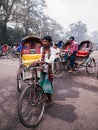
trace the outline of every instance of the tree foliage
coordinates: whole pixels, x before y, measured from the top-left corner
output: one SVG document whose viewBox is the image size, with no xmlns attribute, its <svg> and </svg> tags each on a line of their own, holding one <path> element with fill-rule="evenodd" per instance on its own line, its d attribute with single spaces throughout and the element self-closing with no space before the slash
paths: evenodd
<svg viewBox="0 0 98 130">
<path fill-rule="evenodd" d="M 3 24 L 3 29 L 1 24 L 0 28 L 2 32 L 2 42 L 6 42 L 7 38 L 7 24 L 9 21 L 10 20 L 13 8 L 16 2 L 18 2 L 18 0 L 1 0 L 0 5 L 0 22 L 4 23 Z"/>
<path fill-rule="evenodd" d="M 92 32 L 91 37 L 92 42 L 97 43 L 98 45 L 98 31 L 96 30 Z"/>
<path fill-rule="evenodd" d="M 54 42 L 58 42 L 60 40 L 67 40 L 70 36 L 74 36 L 77 41 L 79 42 L 86 39 L 87 37 L 87 29 L 86 24 L 85 24 L 80 21 L 76 22 L 78 23 L 73 23 L 69 25 L 69 31 L 65 32 L 64 31 L 63 27 L 53 19 L 52 20 L 49 16 L 45 15 L 45 9 L 47 5 L 46 6 L 45 0 L 0 0 L 0 38 L 0 42 L 4 43 L 11 42 L 9 43 L 21 41 L 20 40 L 25 36 L 28 35 L 36 35 L 42 37 L 45 35 L 49 35 L 53 37 Z M 11 28 L 12 24 L 13 26 L 13 28 Z M 8 26 L 9 24 L 10 26 L 9 28 Z"/>
<path fill-rule="evenodd" d="M 69 25 L 70 31 L 68 31 L 66 32 L 66 36 L 67 38 L 71 36 L 74 36 L 77 41 L 79 42 L 83 40 L 85 40 L 86 36 L 87 30 L 86 24 L 85 24 L 80 21 L 76 22 L 78 23 L 73 23 Z"/>
<path fill-rule="evenodd" d="M 60 24 L 59 25 L 56 21 L 45 15 L 44 10 L 46 6 L 46 4 L 44 0 L 1 0 L 0 3 L 0 34 L 2 31 L 2 35 L 0 41 L 1 42 L 8 42 L 12 40 L 12 41 L 16 41 L 20 39 L 25 35 L 33 35 L 31 34 L 37 35 L 41 37 L 45 35 L 51 35 L 54 39 L 56 42 L 63 34 L 63 29 Z M 14 25 L 14 28 L 8 28 L 7 25 Z M 13 34 L 16 32 L 21 35 L 20 36 Z M 13 36 L 9 36 L 11 35 L 11 32 Z M 19 37 L 15 37 L 16 36 L 17 36 Z M 20 29 L 20 33 L 19 31 Z M 17 40 L 15 39 L 17 38 Z"/>
</svg>

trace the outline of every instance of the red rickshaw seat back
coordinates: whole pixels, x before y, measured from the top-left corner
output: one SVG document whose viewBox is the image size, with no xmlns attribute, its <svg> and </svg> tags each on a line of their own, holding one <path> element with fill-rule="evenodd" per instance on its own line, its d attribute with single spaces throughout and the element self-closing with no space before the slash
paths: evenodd
<svg viewBox="0 0 98 130">
<path fill-rule="evenodd" d="M 7 52 L 9 47 L 7 46 L 9 45 L 3 45 L 2 49 L 2 53 L 6 53 Z"/>
<path fill-rule="evenodd" d="M 84 57 L 88 55 L 89 55 L 89 51 L 85 51 L 79 50 L 76 55 L 76 56 L 80 57 Z"/>
</svg>

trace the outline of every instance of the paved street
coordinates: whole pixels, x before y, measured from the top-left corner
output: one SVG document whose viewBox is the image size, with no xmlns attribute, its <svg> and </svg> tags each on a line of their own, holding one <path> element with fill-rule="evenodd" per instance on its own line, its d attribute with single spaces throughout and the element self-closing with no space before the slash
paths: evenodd
<svg viewBox="0 0 98 130">
<path fill-rule="evenodd" d="M 72 74 L 67 72 L 64 74 L 62 78 L 55 79 L 54 82 L 54 94 L 53 96 L 54 104 L 52 107 L 45 109 L 45 112 L 42 120 L 40 123 L 34 130 L 98 130 L 98 80 L 96 77 L 96 71 L 93 76 L 89 76 L 86 72 L 85 68 L 82 68 Z M 15 61 L 4 58 L 0 58 L 0 130 L 32 130 L 34 129 L 24 127 L 20 122 L 18 118 L 17 110 L 17 106 L 19 97 L 19 93 L 17 89 L 16 80 L 17 68 L 18 70 L 19 63 L 16 59 Z M 98 51 L 92 52 L 92 56 L 96 59 L 97 65 L 98 63 Z"/>
</svg>

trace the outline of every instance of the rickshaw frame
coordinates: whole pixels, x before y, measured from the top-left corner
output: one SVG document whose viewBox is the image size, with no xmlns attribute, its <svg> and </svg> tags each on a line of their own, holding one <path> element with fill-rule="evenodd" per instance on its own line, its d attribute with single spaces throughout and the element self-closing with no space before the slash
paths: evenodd
<svg viewBox="0 0 98 130">
<path fill-rule="evenodd" d="M 21 52 L 20 57 L 20 64 L 19 69 L 21 69 L 22 70 L 20 74 L 18 75 L 17 73 L 17 86 L 19 91 L 21 92 L 18 103 L 18 114 L 20 122 L 25 126 L 29 128 L 32 128 L 37 126 L 41 120 L 43 116 L 45 107 L 46 99 L 46 97 L 43 90 L 40 86 L 38 82 L 38 77 L 37 70 L 38 70 L 40 66 L 33 65 L 32 62 L 39 59 L 41 55 L 42 54 L 36 55 L 38 54 L 22 54 L 22 50 Z M 31 40 L 32 38 L 32 44 L 40 42 L 40 39 L 36 37 L 31 37 L 25 37 L 22 41 L 22 45 L 27 42 L 31 42 L 30 38 Z M 21 81 L 26 82 L 26 86 L 22 91 L 22 86 Z M 25 75 L 28 72 L 30 72 L 31 76 L 31 78 L 26 78 Z M 33 57 L 40 56 L 36 59 L 32 60 Z M 31 59 L 26 59 L 29 58 Z"/>
<path fill-rule="evenodd" d="M 30 74 L 28 70 L 27 72 L 27 69 L 26 69 L 28 65 L 32 64 L 32 62 L 40 59 L 39 58 L 41 58 L 41 54 L 24 54 L 22 53 L 24 44 L 26 43 L 30 43 L 31 45 L 30 51 L 34 49 L 34 44 L 38 43 L 38 42 L 42 43 L 41 42 L 40 38 L 39 38 L 35 36 L 27 36 L 23 38 L 20 44 L 21 48 L 20 53 L 19 63 L 19 67 L 17 73 L 17 87 L 20 92 L 22 88 L 23 90 L 22 85 L 23 81 L 24 82 L 28 83 L 29 79 L 28 74 Z M 33 57 L 34 58 L 36 59 L 34 59 L 33 61 Z M 38 57 L 36 58 L 35 57 Z"/>
</svg>

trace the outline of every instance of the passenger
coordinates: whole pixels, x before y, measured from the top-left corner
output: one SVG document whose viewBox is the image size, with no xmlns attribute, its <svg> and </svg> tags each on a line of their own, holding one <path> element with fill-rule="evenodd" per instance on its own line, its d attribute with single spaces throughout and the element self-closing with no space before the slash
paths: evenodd
<svg viewBox="0 0 98 130">
<path fill-rule="evenodd" d="M 54 48 L 56 50 L 56 58 L 54 62 L 55 63 L 55 66 L 53 65 L 53 69 L 56 69 L 57 70 L 59 69 L 60 52 L 61 53 L 61 51 L 60 48 L 58 48 L 58 44 L 56 44 L 56 43 L 54 44 Z M 55 67 L 55 68 L 54 68 Z"/>
<path fill-rule="evenodd" d="M 62 48 L 64 44 L 64 43 L 61 39 L 58 43 L 58 46 L 61 50 Z"/>
<path fill-rule="evenodd" d="M 68 58 L 70 61 L 70 68 L 69 72 L 73 72 L 74 65 L 74 61 L 76 56 L 77 50 L 78 52 L 78 47 L 77 43 L 74 38 L 72 35 L 69 39 L 70 44 L 69 47 L 68 52 L 66 52 L 64 57 L 66 61 Z"/>
<path fill-rule="evenodd" d="M 58 48 L 58 44 L 55 43 L 53 47 L 56 51 L 56 59 L 54 60 L 59 60 L 60 56 L 60 49 Z"/>
<path fill-rule="evenodd" d="M 19 43 L 17 49 L 17 50 L 19 53 L 22 49 L 22 47 L 21 43 Z"/>
</svg>

